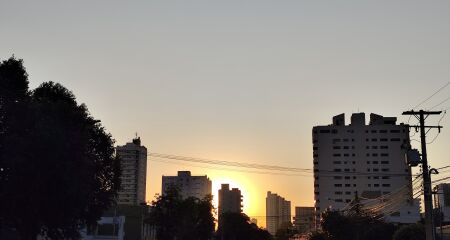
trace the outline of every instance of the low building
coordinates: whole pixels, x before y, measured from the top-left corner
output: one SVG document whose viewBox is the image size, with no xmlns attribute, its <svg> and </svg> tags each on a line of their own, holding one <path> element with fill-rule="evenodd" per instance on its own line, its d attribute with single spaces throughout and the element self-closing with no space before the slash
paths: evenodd
<svg viewBox="0 0 450 240">
<path fill-rule="evenodd" d="M 448 183 L 443 183 L 436 186 L 436 194 L 434 200 L 434 206 L 439 209 L 443 216 L 443 222 L 446 223 L 450 223 L 450 184 Z"/>
<path fill-rule="evenodd" d="M 150 233 L 146 232 L 144 228 L 144 219 L 149 210 L 147 205 L 138 206 L 130 205 L 117 205 L 104 212 L 101 218 L 97 223 L 97 225 L 81 231 L 82 239 L 85 240 L 141 240 L 152 239 L 145 235 Z"/>
<path fill-rule="evenodd" d="M 314 207 L 295 207 L 294 226 L 296 230 L 300 233 L 305 233 L 309 232 L 314 229 L 314 224 L 315 226 L 314 219 Z"/>
</svg>

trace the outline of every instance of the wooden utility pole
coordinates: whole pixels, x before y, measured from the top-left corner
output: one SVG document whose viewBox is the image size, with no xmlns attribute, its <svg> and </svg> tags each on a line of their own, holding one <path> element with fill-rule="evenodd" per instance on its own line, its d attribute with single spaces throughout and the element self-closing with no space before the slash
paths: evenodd
<svg viewBox="0 0 450 240">
<path fill-rule="evenodd" d="M 414 110 L 403 112 L 403 115 L 412 115 L 416 117 L 419 121 L 419 125 L 413 126 L 409 126 L 416 129 L 420 128 L 421 139 L 422 159 L 422 171 L 423 179 L 424 195 L 425 217 L 426 240 L 435 240 L 435 228 L 433 222 L 433 211 L 432 198 L 431 179 L 430 174 L 427 157 L 426 142 L 426 133 L 429 132 L 424 130 L 426 129 L 437 128 L 439 132 L 442 126 L 425 126 L 425 119 L 430 115 L 437 115 L 441 114 L 441 111 L 423 111 L 425 110 L 415 111 Z"/>
</svg>

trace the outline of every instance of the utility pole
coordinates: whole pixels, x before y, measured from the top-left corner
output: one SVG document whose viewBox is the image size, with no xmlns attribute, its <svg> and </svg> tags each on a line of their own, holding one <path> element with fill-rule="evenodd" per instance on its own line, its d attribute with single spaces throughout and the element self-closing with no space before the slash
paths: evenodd
<svg viewBox="0 0 450 240">
<path fill-rule="evenodd" d="M 426 140 L 426 133 L 433 128 L 437 128 L 439 132 L 442 126 L 425 126 L 425 119 L 430 115 L 437 115 L 441 114 L 441 111 L 425 111 L 423 110 L 417 111 L 412 110 L 403 112 L 403 115 L 411 115 L 415 117 L 419 120 L 419 125 L 409 126 L 416 129 L 420 128 L 421 139 L 422 159 L 422 171 L 423 179 L 424 195 L 425 217 L 426 240 L 435 240 L 435 230 L 433 222 L 433 212 L 432 197 L 431 180 L 429 168 L 427 159 Z M 424 131 L 427 127 L 428 131 Z"/>
</svg>

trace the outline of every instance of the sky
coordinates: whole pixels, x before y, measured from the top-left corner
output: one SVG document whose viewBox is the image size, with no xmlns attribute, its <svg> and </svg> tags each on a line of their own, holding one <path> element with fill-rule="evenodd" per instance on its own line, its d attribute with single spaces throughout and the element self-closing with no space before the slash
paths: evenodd
<svg viewBox="0 0 450 240">
<path fill-rule="evenodd" d="M 30 87 L 34 88 L 46 81 L 59 82 L 72 91 L 80 103 L 86 103 L 93 116 L 99 119 L 121 146 L 138 134 L 150 152 L 223 160 L 304 168 L 313 168 L 311 131 L 313 126 L 330 124 L 332 116 L 343 113 L 365 112 L 397 117 L 404 122 L 409 119 L 400 113 L 412 108 L 450 81 L 450 0 L 369 1 L 361 0 L 327 1 L 204 0 L 124 1 L 12 1 L 0 0 L 0 60 L 14 55 L 23 59 L 29 75 Z M 222 182 L 241 188 L 244 196 L 244 212 L 264 222 L 266 191 L 272 191 L 291 201 L 292 206 L 313 206 L 313 178 L 309 176 L 282 176 L 228 171 L 197 166 L 156 161 L 150 157 L 148 163 L 147 200 L 151 201 L 156 193 L 161 192 L 161 175 L 175 175 L 178 170 L 190 170 L 193 175 L 208 175 L 213 182 L 213 195 Z M 447 115 L 439 123 L 444 126 L 442 133 L 428 148 L 429 160 L 436 168 L 449 163 L 447 150 L 450 140 L 450 119 Z M 450 96 L 449 86 L 421 106 L 427 110 Z M 450 105 L 448 100 L 435 109 L 448 109 Z M 429 117 L 428 124 L 437 124 L 439 117 Z M 437 133 L 430 131 L 430 139 Z"/>
</svg>

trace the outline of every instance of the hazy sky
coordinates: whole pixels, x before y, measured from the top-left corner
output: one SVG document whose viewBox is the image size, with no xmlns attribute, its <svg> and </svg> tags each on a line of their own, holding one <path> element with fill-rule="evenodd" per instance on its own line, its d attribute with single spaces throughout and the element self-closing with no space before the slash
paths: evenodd
<svg viewBox="0 0 450 240">
<path fill-rule="evenodd" d="M 74 92 L 80 102 L 86 103 L 93 115 L 101 120 L 120 145 L 131 139 L 137 131 L 149 151 L 215 159 L 306 168 L 312 168 L 311 128 L 315 125 L 329 124 L 333 115 L 360 111 L 377 113 L 388 116 L 399 116 L 403 110 L 411 108 L 450 80 L 450 1 L 364 1 L 358 0 L 350 1 L 236 1 L 192 0 L 170 1 L 0 1 L 0 59 L 13 55 L 24 60 L 33 88 L 45 81 L 60 82 Z M 175 175 L 177 170 L 190 170 L 195 174 L 208 175 L 216 186 L 225 181 L 244 190 L 244 211 L 252 216 L 265 216 L 265 192 L 271 190 L 292 201 L 293 206 L 313 206 L 313 178 L 266 175 L 223 171 L 157 162 L 148 159 L 148 201 L 160 190 L 161 175 Z M 438 167 L 449 163 L 450 121 L 448 115 L 440 122 L 445 128 L 437 140 L 429 146 L 429 157 L 432 165 Z M 431 107 L 450 96 L 450 86 L 422 106 Z M 429 117 L 430 124 L 437 124 L 438 117 Z M 450 100 L 438 108 L 450 108 Z"/>
</svg>

